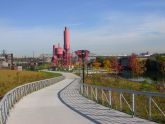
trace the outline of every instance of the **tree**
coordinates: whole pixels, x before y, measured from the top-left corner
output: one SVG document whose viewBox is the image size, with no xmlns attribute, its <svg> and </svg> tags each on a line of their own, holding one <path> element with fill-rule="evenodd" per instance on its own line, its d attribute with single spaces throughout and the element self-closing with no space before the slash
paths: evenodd
<svg viewBox="0 0 165 124">
<path fill-rule="evenodd" d="M 96 61 L 100 63 L 101 64 L 100 67 L 104 67 L 103 66 L 104 57 L 102 56 L 98 56 L 97 58 L 96 56 Z"/>
<path fill-rule="evenodd" d="M 101 63 L 96 60 L 95 61 L 94 60 L 92 64 L 94 68 L 99 69 L 101 65 Z"/>
<path fill-rule="evenodd" d="M 159 72 L 161 74 L 165 74 L 165 56 L 164 55 L 156 54 L 154 55 L 147 60 L 146 63 L 146 67 L 148 72 Z"/>
<path fill-rule="evenodd" d="M 157 55 L 155 56 L 157 63 L 158 61 L 159 67 L 158 71 L 159 70 L 162 74 L 165 74 L 165 57 L 162 55 Z"/>
<path fill-rule="evenodd" d="M 144 73 L 145 69 L 145 62 L 144 61 L 140 61 L 137 57 L 137 55 L 133 54 L 129 57 L 129 64 L 130 68 L 134 75 L 140 75 Z"/>
<path fill-rule="evenodd" d="M 119 63 L 117 58 L 115 57 L 111 58 L 112 71 L 113 70 L 117 75 L 122 69 L 122 67 Z"/>
<path fill-rule="evenodd" d="M 104 69 L 105 69 L 110 72 L 111 70 L 111 63 L 109 59 L 107 58 L 103 60 L 103 65 Z"/>
<path fill-rule="evenodd" d="M 163 74 L 165 74 L 165 61 L 161 61 L 163 62 L 160 62 L 160 72 Z"/>
</svg>

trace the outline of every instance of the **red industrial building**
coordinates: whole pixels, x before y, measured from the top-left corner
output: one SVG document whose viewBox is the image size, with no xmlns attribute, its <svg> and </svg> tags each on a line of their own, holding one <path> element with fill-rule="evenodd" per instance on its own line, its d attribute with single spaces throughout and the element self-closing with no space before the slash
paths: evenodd
<svg viewBox="0 0 165 124">
<path fill-rule="evenodd" d="M 71 52 L 70 51 L 70 33 L 67 27 L 65 27 L 64 32 L 64 44 L 63 48 L 59 46 L 61 45 L 60 44 L 56 45 L 53 45 L 53 55 L 52 60 L 53 66 L 57 68 L 60 67 L 69 68 L 72 64 L 71 60 L 72 56 Z"/>
</svg>

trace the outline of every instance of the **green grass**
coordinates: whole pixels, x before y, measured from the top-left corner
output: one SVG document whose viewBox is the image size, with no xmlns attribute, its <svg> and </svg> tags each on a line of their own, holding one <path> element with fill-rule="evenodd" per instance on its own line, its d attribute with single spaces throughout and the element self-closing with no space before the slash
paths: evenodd
<svg viewBox="0 0 165 124">
<path fill-rule="evenodd" d="M 62 75 L 57 73 L 44 72 L 40 72 L 24 71 L 8 70 L 0 70 L 0 97 L 1 97 L 8 91 L 20 85 L 22 85 L 30 82 L 46 79 L 55 77 L 60 76 Z"/>
<path fill-rule="evenodd" d="M 165 94 L 165 90 L 161 90 L 165 87 L 162 85 L 162 86 L 155 84 L 151 84 L 144 82 L 146 81 L 142 82 L 135 82 L 119 78 L 111 77 L 107 77 L 106 75 L 94 74 L 92 75 L 86 76 L 86 81 L 85 81 L 86 83 L 96 85 L 109 87 L 114 88 L 128 89 L 132 90 L 143 91 L 158 92 L 164 92 Z"/>
</svg>

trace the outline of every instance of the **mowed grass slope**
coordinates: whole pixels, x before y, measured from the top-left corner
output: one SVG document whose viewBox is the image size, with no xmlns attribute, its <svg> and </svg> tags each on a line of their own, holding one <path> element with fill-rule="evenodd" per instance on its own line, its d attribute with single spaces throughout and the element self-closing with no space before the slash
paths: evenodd
<svg viewBox="0 0 165 124">
<path fill-rule="evenodd" d="M 24 84 L 27 83 L 40 80 L 51 78 L 58 76 L 61 76 L 61 74 L 56 73 L 42 72 L 38 72 L 24 71 L 8 70 L 0 70 L 0 97 L 1 97 L 8 91 L 16 87 Z"/>
</svg>

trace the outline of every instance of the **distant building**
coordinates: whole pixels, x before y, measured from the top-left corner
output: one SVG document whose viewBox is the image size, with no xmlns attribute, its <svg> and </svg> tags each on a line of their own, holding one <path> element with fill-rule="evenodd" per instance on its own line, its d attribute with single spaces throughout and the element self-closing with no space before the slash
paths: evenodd
<svg viewBox="0 0 165 124">
<path fill-rule="evenodd" d="M 0 68 L 7 67 L 8 67 L 8 63 L 5 61 L 5 57 L 2 57 L 1 55 L 0 60 Z"/>
<path fill-rule="evenodd" d="M 148 57 L 152 55 L 147 51 L 148 52 L 140 53 L 139 56 L 144 57 Z"/>
<path fill-rule="evenodd" d="M 40 60 L 43 60 L 44 63 L 50 63 L 52 59 L 52 55 L 50 54 L 41 54 L 39 57 Z"/>
<path fill-rule="evenodd" d="M 5 68 L 9 67 L 12 68 L 13 66 L 13 54 L 12 53 L 10 54 L 9 54 L 4 53 L 0 54 L 0 68 Z"/>
</svg>

